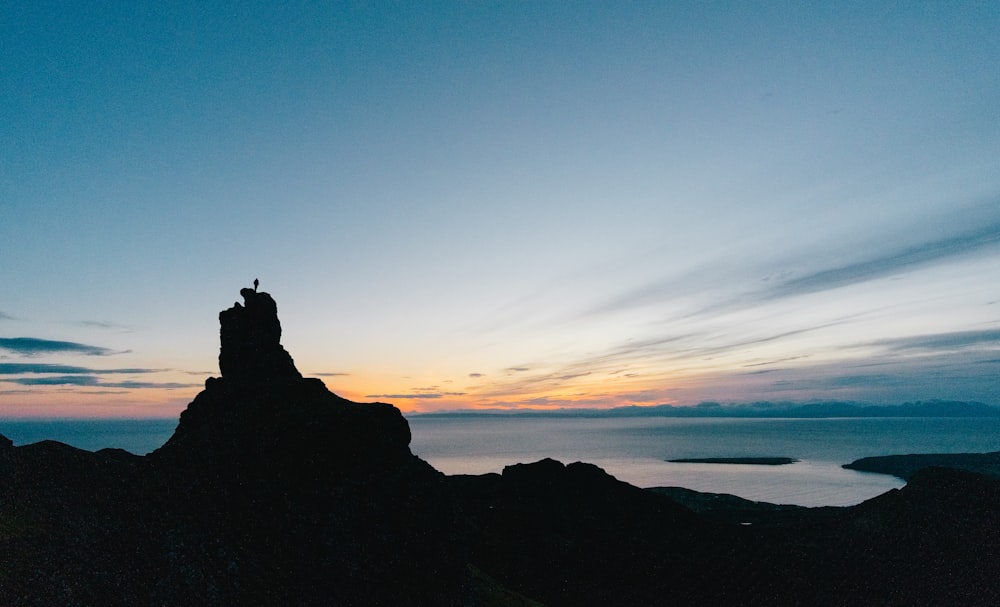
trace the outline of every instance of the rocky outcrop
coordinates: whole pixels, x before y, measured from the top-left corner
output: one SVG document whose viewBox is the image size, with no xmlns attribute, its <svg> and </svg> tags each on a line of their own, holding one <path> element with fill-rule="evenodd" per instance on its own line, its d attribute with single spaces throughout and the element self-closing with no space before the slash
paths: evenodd
<svg viewBox="0 0 1000 607">
<path fill-rule="evenodd" d="M 183 413 L 175 433 L 163 447 L 145 457 L 126 456 L 114 449 L 91 453 L 53 442 L 17 447 L 0 438 L 0 572 L 0 605 L 457 605 L 467 602 L 467 555 L 458 510 L 442 475 L 409 451 L 410 428 L 398 409 L 385 403 L 357 404 L 331 393 L 320 380 L 303 378 L 282 346 L 276 304 L 269 294 L 243 289 L 245 303 L 221 312 L 220 377 L 211 378 Z"/>
<path fill-rule="evenodd" d="M 219 360 L 220 371 L 223 377 L 243 384 L 259 384 L 301 379 L 301 375 L 295 367 L 291 357 L 280 344 L 281 328 L 274 299 L 267 293 L 245 288 L 240 291 L 246 305 L 235 303 L 232 307 L 219 313 L 221 346 Z"/>
<path fill-rule="evenodd" d="M 398 409 L 385 403 L 359 404 L 336 396 L 320 380 L 303 378 L 280 343 L 281 330 L 275 302 L 269 294 L 242 289 L 245 306 L 236 305 L 221 313 L 220 378 L 212 378 L 181 416 L 177 430 L 164 446 L 148 456 L 154 493 L 164 496 L 169 520 L 183 522 L 162 530 L 164 540 L 159 556 L 166 572 L 167 598 L 180 598 L 212 588 L 220 602 L 235 604 L 391 604 L 395 605 L 454 604 L 463 600 L 466 559 L 458 533 L 457 512 L 441 474 L 409 452 L 410 428 Z M 428 575 L 427 562 L 433 562 L 436 575 Z"/>
</svg>

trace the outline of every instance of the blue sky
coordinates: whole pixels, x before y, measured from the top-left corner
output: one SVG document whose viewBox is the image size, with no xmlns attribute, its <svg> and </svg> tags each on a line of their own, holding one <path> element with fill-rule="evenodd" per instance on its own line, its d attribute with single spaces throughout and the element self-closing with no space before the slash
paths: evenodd
<svg viewBox="0 0 1000 607">
<path fill-rule="evenodd" d="M 278 302 L 286 345 L 303 374 L 321 376 L 335 392 L 356 400 L 390 400 L 405 410 L 835 399 L 886 402 L 946 397 L 1000 403 L 1000 9 L 995 3 L 311 3 L 102 3 L 98 6 L 14 2 L 0 8 L 0 115 L 0 415 L 176 415 L 217 369 L 218 316 L 256 276 Z"/>
</svg>

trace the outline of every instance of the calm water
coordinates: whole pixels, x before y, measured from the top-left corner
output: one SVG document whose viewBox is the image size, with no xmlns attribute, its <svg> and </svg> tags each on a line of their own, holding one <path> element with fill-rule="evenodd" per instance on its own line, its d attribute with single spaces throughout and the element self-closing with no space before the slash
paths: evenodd
<svg viewBox="0 0 1000 607">
<path fill-rule="evenodd" d="M 903 484 L 893 477 L 845 470 L 839 466 L 864 456 L 889 454 L 1000 451 L 1000 418 L 689 419 L 661 418 L 588 419 L 584 418 L 433 417 L 411 416 L 412 451 L 446 474 L 477 474 L 500 471 L 507 465 L 550 457 L 566 462 L 581 461 L 595 463 L 620 479 L 641 487 L 682 486 L 701 491 L 730 493 L 754 500 L 813 506 L 855 504 Z M 89 451 L 114 446 L 145 455 L 163 444 L 177 427 L 176 419 L 162 420 L 0 421 L 0 433 L 21 445 L 52 438 Z M 801 461 L 786 466 L 768 466 L 667 463 L 667 459 L 713 457 L 753 457 L 792 457 Z"/>
<path fill-rule="evenodd" d="M 115 419 L 111 420 L 78 420 L 0 421 L 0 433 L 10 439 L 18 446 L 48 439 L 56 440 L 83 449 L 94 451 L 109 447 L 120 448 L 139 455 L 144 455 L 158 448 L 170 438 L 179 423 L 177 419 Z"/>
<path fill-rule="evenodd" d="M 840 466 L 864 456 L 915 453 L 1000 451 L 1000 418 L 696 419 L 658 418 L 587 419 L 583 418 L 450 418 L 411 416 L 412 451 L 446 474 L 500 472 L 505 465 L 551 457 L 565 462 L 584 461 L 595 463 L 620 479 L 641 487 L 681 486 L 701 491 L 735 494 L 753 500 L 812 506 L 855 504 L 904 484 L 891 476 L 843 470 Z M 669 463 L 664 460 L 688 457 L 795 457 L 799 462 L 782 466 L 769 466 Z"/>
</svg>

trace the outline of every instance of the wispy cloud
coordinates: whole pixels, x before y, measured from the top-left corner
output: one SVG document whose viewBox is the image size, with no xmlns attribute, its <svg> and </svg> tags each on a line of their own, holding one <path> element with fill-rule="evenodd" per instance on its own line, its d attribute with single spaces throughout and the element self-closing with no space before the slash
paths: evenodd
<svg viewBox="0 0 1000 607">
<path fill-rule="evenodd" d="M 955 350 L 962 349 L 972 346 L 992 346 L 1000 348 L 1000 329 L 989 329 L 985 330 L 967 331 L 920 335 L 897 338 L 878 340 L 870 342 L 874 345 L 884 346 L 894 351 L 911 350 Z"/>
<path fill-rule="evenodd" d="M 22 377 L 0 380 L 4 382 L 25 386 L 68 386 L 114 388 L 125 389 L 179 389 L 199 387 L 201 384 L 191 384 L 171 382 L 149 382 L 131 381 L 109 382 L 102 381 L 96 375 L 54 375 L 56 376 L 32 377 Z"/>
<path fill-rule="evenodd" d="M 57 364 L 31 363 L 0 363 L 0 375 L 37 374 L 136 374 L 155 373 L 165 371 L 164 369 L 127 368 L 109 369 L 96 369 L 92 368 Z"/>
<path fill-rule="evenodd" d="M 137 381 L 133 380 L 115 381 L 108 381 L 101 376 L 116 375 L 134 375 L 160 373 L 168 369 L 126 368 L 100 369 L 77 366 L 57 364 L 29 363 L 0 363 L 0 382 L 28 386 L 68 386 L 114 388 L 127 390 L 144 389 L 178 389 L 199 387 L 201 384 L 169 382 Z M 7 377 L 5 376 L 23 376 L 25 374 L 31 377 Z"/>
<path fill-rule="evenodd" d="M 127 325 L 122 324 L 109 321 L 83 320 L 80 320 L 72 323 L 73 324 L 84 327 L 111 330 L 128 332 L 133 330 L 133 328 Z"/>
<path fill-rule="evenodd" d="M 10 383 L 26 386 L 48 386 L 63 385 L 86 386 L 98 386 L 99 380 L 96 376 L 88 375 L 63 375 L 61 376 L 41 377 L 19 378 L 4 380 Z"/>
<path fill-rule="evenodd" d="M 887 247 L 882 243 L 858 243 L 857 250 L 876 251 L 866 257 L 835 265 L 812 262 L 810 266 L 796 272 L 788 270 L 768 271 L 766 277 L 750 287 L 739 282 L 739 273 L 734 274 L 733 266 L 743 260 L 726 259 L 681 274 L 652 281 L 617 294 L 590 309 L 585 315 L 590 316 L 661 304 L 668 301 L 696 301 L 703 296 L 709 295 L 715 300 L 706 306 L 696 307 L 687 317 L 704 317 L 735 309 L 753 307 L 783 299 L 833 290 L 931 266 L 940 263 L 1000 250 L 1000 218 L 996 211 L 976 212 L 982 218 L 976 226 L 956 228 L 950 235 L 921 242 Z M 830 258 L 833 253 L 820 250 L 799 250 L 793 255 L 769 264 L 775 266 L 800 267 L 806 259 L 820 260 Z M 744 268 L 743 275 L 752 270 Z M 719 297 L 722 292 L 730 293 Z"/>
<path fill-rule="evenodd" d="M 56 353 L 69 353 L 82 354 L 90 356 L 105 356 L 126 353 L 128 351 L 115 351 L 108 348 L 66 341 L 59 341 L 28 337 L 18 337 L 16 338 L 0 338 L 0 348 L 25 356 L 35 356 Z"/>
<path fill-rule="evenodd" d="M 402 400 L 413 399 L 438 399 L 443 397 L 443 394 L 437 393 L 403 393 L 399 394 L 370 394 L 365 396 L 365 398 Z"/>
<path fill-rule="evenodd" d="M 747 364 L 743 365 L 745 368 L 767 366 L 800 359 L 809 357 L 806 355 L 802 356 L 796 356 L 786 357 L 778 359 L 755 363 Z M 765 370 L 760 372 L 766 372 Z"/>
<path fill-rule="evenodd" d="M 12 316 L 1 311 L 0 312 L 0 320 L 16 320 L 16 318 Z"/>
<path fill-rule="evenodd" d="M 817 271 L 776 283 L 760 294 L 763 299 L 775 299 L 824 291 L 881 278 L 971 254 L 1000 244 L 1000 222 L 992 222 L 971 230 L 940 239 L 886 252 L 860 261 Z"/>
<path fill-rule="evenodd" d="M 350 376 L 350 373 L 342 372 L 319 372 L 311 374 L 313 375 L 321 377 L 331 377 Z"/>
<path fill-rule="evenodd" d="M 203 384 L 170 382 L 148 382 L 126 381 L 120 382 L 101 382 L 97 385 L 104 387 L 130 389 L 177 389 L 200 388 Z"/>
</svg>

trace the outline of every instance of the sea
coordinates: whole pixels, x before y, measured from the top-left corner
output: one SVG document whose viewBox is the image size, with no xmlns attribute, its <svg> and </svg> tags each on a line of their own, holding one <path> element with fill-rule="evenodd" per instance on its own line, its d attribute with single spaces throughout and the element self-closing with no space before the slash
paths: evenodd
<svg viewBox="0 0 1000 607">
<path fill-rule="evenodd" d="M 628 417 L 623 418 L 412 415 L 408 417 L 412 434 L 411 451 L 445 474 L 481 474 L 502 471 L 505 466 L 551 458 L 567 463 L 581 461 L 596 464 L 617 478 L 640 487 L 677 486 L 705 492 L 733 494 L 750 500 L 807 506 L 844 506 L 856 504 L 905 484 L 893 476 L 842 469 L 841 465 L 866 456 L 918 453 L 1000 452 L 1000 418 L 840 418 L 806 419 Z M 0 432 L 19 446 L 51 438 L 89 451 L 114 446 L 143 456 L 161 446 L 176 428 L 177 420 L 0 420 Z M 739 464 L 671 463 L 667 459 L 758 457 L 786 457 L 798 460 L 791 464 L 774 466 Z"/>
</svg>

